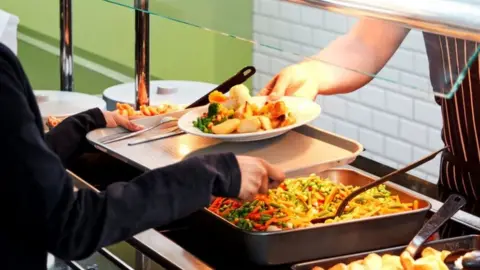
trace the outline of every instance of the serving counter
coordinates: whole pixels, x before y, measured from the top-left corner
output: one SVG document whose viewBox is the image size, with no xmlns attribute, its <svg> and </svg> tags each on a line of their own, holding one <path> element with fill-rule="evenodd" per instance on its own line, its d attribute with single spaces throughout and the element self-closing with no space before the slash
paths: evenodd
<svg viewBox="0 0 480 270">
<path fill-rule="evenodd" d="M 292 264 L 272 266 L 263 266 L 253 263 L 245 258 L 236 256 L 236 246 L 223 247 L 217 245 L 209 239 L 207 234 L 201 233 L 196 226 L 196 218 L 194 213 L 193 215 L 162 228 L 152 229 L 139 234 L 127 241 L 128 244 L 120 244 L 121 247 L 114 247 L 109 250 L 127 266 L 120 267 L 118 263 L 105 262 L 105 258 L 101 253 L 96 255 L 88 261 L 92 265 L 97 264 L 100 269 L 280 269 L 291 269 Z M 455 215 L 452 219 L 445 224 L 436 236 L 437 240 L 472 234 L 480 234 L 480 203 L 471 197 L 466 207 Z M 427 200 L 432 206 L 427 218 L 439 209 L 450 193 L 449 191 L 421 179 L 407 174 L 403 174 L 393 178 L 392 181 L 398 188 L 403 189 L 420 198 Z M 392 171 L 394 169 L 363 157 L 358 157 L 352 164 L 343 167 L 358 171 L 376 178 Z M 95 188 L 83 180 L 74 176 L 76 186 L 80 188 Z M 296 247 L 283 247 L 287 250 Z M 406 244 L 410 239 L 405 239 Z M 316 239 L 311 241 L 322 241 Z M 393 233 L 395 228 L 391 228 Z"/>
<path fill-rule="evenodd" d="M 121 166 L 129 169 L 132 175 L 177 162 L 190 156 L 228 151 L 262 157 L 290 171 L 310 168 L 313 172 L 335 167 L 348 168 L 368 175 L 375 179 L 390 173 L 395 169 L 358 155 L 363 149 L 360 144 L 343 136 L 310 126 L 303 126 L 269 142 L 251 143 L 239 146 L 231 143 L 222 143 L 189 135 L 182 135 L 172 138 L 134 147 L 128 146 L 123 142 L 104 145 L 97 140 L 109 133 L 102 131 L 89 135 L 89 139 L 106 157 L 121 160 Z M 111 3 L 135 9 L 135 64 L 136 76 L 132 92 L 137 108 L 150 102 L 150 63 L 149 24 L 151 15 L 250 44 L 261 53 L 277 56 L 293 61 L 303 60 L 318 61 L 352 72 L 357 72 L 380 81 L 382 85 L 397 84 L 388 73 L 373 74 L 347 66 L 341 66 L 310 56 L 313 47 L 323 47 L 327 44 L 321 31 L 314 35 L 303 35 L 309 28 L 296 27 L 284 29 L 290 27 L 277 18 L 283 16 L 292 21 L 298 20 L 312 27 L 318 24 L 303 13 L 290 12 L 287 5 L 282 5 L 273 18 L 266 16 L 273 0 L 255 1 L 263 15 L 253 14 L 253 21 L 266 20 L 267 28 L 259 31 L 270 32 L 276 38 L 266 38 L 262 35 L 253 36 L 234 26 L 223 23 L 212 11 L 197 12 L 207 0 L 165 2 L 142 0 L 104 0 Z M 96 262 L 96 258 L 107 258 L 109 264 L 101 264 L 100 269 L 291 269 L 292 263 L 272 266 L 261 266 L 239 255 L 236 245 L 218 246 L 197 225 L 197 212 L 193 215 L 163 227 L 146 231 L 118 245 L 104 249 L 90 259 L 86 265 Z M 406 33 L 414 28 L 437 34 L 446 41 L 450 36 L 478 41 L 480 30 L 478 15 L 480 11 L 478 7 L 467 9 L 471 4 L 445 0 L 422 2 L 408 1 L 399 5 L 387 0 L 370 1 L 368 5 L 356 0 L 290 0 L 282 1 L 358 16 L 368 16 L 402 25 Z M 390 180 L 397 188 L 428 202 L 432 205 L 427 218 L 439 209 L 449 194 L 448 190 L 408 174 L 402 174 Z M 443 226 L 436 237 L 442 239 L 471 234 L 480 234 L 480 202 L 475 198 L 468 198 L 468 205 Z M 468 70 L 480 52 L 480 46 L 466 51 L 458 70 L 443 88 L 435 89 L 434 95 L 441 98 L 451 98 L 461 85 L 464 78 L 469 75 Z M 269 80 L 274 66 L 283 66 L 288 61 L 264 61 L 261 54 L 254 59 L 261 72 L 252 79 L 256 91 Z M 407 90 L 417 96 L 432 91 L 431 86 L 414 76 L 400 63 L 404 77 L 418 79 L 408 83 L 408 89 L 403 85 L 391 88 L 405 94 Z M 364 117 L 361 107 L 387 98 L 382 97 L 372 101 L 368 98 L 351 96 L 347 100 L 361 100 L 360 105 L 348 103 L 357 109 L 358 114 L 351 117 L 356 123 L 373 121 Z M 347 109 L 339 100 L 325 106 L 332 120 L 342 120 L 347 114 Z M 80 178 L 73 173 L 76 187 L 100 190 L 108 184 Z M 281 41 L 286 36 L 300 40 L 301 46 Z M 402 107 L 402 103 L 394 104 L 401 95 L 391 95 L 390 106 Z M 222 14 L 229 19 L 235 17 L 235 11 Z M 299 248 L 295 246 L 280 246 L 287 251 Z M 69 262 L 71 268 L 82 269 L 77 263 Z M 461 12 L 451 12 L 448 7 L 458 7 Z M 385 126 L 377 132 L 392 133 Z M 421 54 L 410 62 L 421 60 Z M 366 129 L 374 126 L 365 124 L 361 127 Z M 344 126 L 343 133 L 348 133 L 348 126 Z M 69 72 L 64 79 L 69 84 Z M 407 238 L 402 242 L 406 244 L 411 240 Z M 391 226 L 391 232 L 395 233 L 396 228 Z M 292 147 L 294 141 L 300 147 Z"/>
</svg>

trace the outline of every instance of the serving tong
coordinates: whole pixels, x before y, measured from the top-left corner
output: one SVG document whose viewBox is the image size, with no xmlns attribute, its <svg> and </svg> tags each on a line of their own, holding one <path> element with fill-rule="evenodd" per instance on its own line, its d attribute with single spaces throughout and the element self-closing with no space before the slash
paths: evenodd
<svg viewBox="0 0 480 270">
<path fill-rule="evenodd" d="M 410 242 L 404 251 L 408 253 L 413 258 L 415 258 L 421 246 L 453 216 L 466 204 L 465 198 L 456 194 L 454 194 L 449 196 L 441 208 L 426 222 L 422 228 Z M 462 249 L 451 253 L 443 260 L 449 269 L 457 269 L 455 263 L 459 258 L 462 258 L 462 265 L 463 269 L 480 269 L 480 251 Z"/>
<path fill-rule="evenodd" d="M 244 83 L 248 79 L 255 74 L 256 70 L 253 66 L 248 66 L 243 68 L 233 76 L 226 80 L 214 89 L 209 92 L 186 107 L 185 110 L 196 107 L 203 106 L 209 104 L 209 96 L 213 91 L 218 91 L 224 94 L 228 92 L 233 86 Z M 125 131 L 118 133 L 106 136 L 98 140 L 102 144 L 107 144 L 123 140 L 134 137 L 156 128 L 166 123 L 174 121 L 178 121 L 178 119 L 172 117 L 166 116 L 160 120 L 160 122 L 150 127 L 135 132 Z M 168 137 L 184 133 L 177 129 L 167 134 L 163 133 L 159 135 L 156 135 L 150 138 L 144 139 L 129 143 L 129 145 L 137 145 L 141 143 L 149 142 Z"/>
<path fill-rule="evenodd" d="M 449 148 L 445 147 L 421 159 L 391 173 L 384 176 L 376 181 L 361 187 L 351 193 L 347 196 L 345 198 L 342 202 L 337 209 L 335 214 L 329 216 L 313 219 L 310 223 L 324 223 L 326 220 L 335 218 L 342 215 L 345 209 L 349 202 L 360 194 L 370 189 L 378 186 L 384 183 L 389 180 L 393 177 L 400 174 L 411 170 L 435 158 L 438 154 Z"/>
</svg>

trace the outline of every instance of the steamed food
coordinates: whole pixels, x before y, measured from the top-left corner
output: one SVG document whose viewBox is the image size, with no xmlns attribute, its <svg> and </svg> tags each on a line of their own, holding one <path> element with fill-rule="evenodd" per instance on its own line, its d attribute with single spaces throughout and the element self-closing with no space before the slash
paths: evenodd
<svg viewBox="0 0 480 270">
<path fill-rule="evenodd" d="M 218 198 L 210 205 L 209 210 L 226 219 L 242 229 L 250 231 L 267 231 L 286 230 L 312 226 L 311 219 L 325 217 L 333 214 L 344 198 L 359 187 L 333 182 L 313 174 L 307 177 L 294 178 L 286 179 L 277 189 L 270 189 L 267 195 L 257 195 L 254 201 L 243 203 L 234 199 Z M 326 223 L 330 223 L 413 210 L 418 208 L 418 202 L 408 203 L 401 202 L 398 196 L 392 195 L 385 185 L 381 185 L 359 195 L 350 202 L 342 216 L 327 220 Z"/>
<path fill-rule="evenodd" d="M 205 133 L 221 134 L 244 133 L 250 133 L 284 127 L 294 124 L 296 120 L 295 116 L 291 113 L 283 101 L 271 102 L 267 102 L 261 106 L 258 106 L 251 101 L 251 97 L 249 93 L 249 89 L 243 85 L 236 85 L 229 90 L 229 97 L 218 91 L 212 92 L 209 96 L 209 105 L 207 111 L 192 124 Z"/>
</svg>

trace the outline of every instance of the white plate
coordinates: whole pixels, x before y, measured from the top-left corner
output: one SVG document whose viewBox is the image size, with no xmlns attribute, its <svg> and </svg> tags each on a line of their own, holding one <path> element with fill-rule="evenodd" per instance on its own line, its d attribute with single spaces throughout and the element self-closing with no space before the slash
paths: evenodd
<svg viewBox="0 0 480 270">
<path fill-rule="evenodd" d="M 187 133 L 203 137 L 219 139 L 224 141 L 239 142 L 255 141 L 267 139 L 281 135 L 289 131 L 290 130 L 309 123 L 318 117 L 321 112 L 320 106 L 316 103 L 308 99 L 288 96 L 282 98 L 290 112 L 296 117 L 296 124 L 266 131 L 262 131 L 251 133 L 237 133 L 222 135 L 216 134 L 204 133 L 195 127 L 193 126 L 193 122 L 205 112 L 208 110 L 208 105 L 192 109 L 191 111 L 181 117 L 178 122 L 178 127 Z M 256 97 L 252 97 L 251 102 L 257 105 L 259 108 L 263 106 L 267 100 L 267 97 L 260 96 Z"/>
</svg>

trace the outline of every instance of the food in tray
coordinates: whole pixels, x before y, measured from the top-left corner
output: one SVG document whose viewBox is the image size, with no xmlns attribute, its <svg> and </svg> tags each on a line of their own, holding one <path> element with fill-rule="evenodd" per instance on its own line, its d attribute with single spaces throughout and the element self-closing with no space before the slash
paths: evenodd
<svg viewBox="0 0 480 270">
<path fill-rule="evenodd" d="M 274 129 L 291 125 L 296 122 L 296 118 L 289 110 L 284 101 L 268 102 L 259 107 L 251 101 L 251 97 L 248 88 L 243 85 L 238 85 L 231 88 L 229 92 L 229 97 L 218 91 L 212 92 L 209 96 L 209 103 L 208 110 L 203 115 L 193 122 L 193 126 L 205 133 L 222 134 L 243 133 L 249 133 Z"/>
<path fill-rule="evenodd" d="M 159 115 L 168 113 L 180 110 L 182 108 L 178 105 L 166 104 L 162 104 L 155 106 L 151 106 L 141 105 L 139 110 L 136 111 L 131 105 L 122 103 L 117 103 L 115 112 L 121 115 L 131 118 L 135 118 L 142 117 Z"/>
<path fill-rule="evenodd" d="M 370 254 L 363 259 L 352 262 L 348 265 L 341 263 L 334 266 L 327 270 L 379 270 L 387 269 L 390 270 L 402 269 L 409 270 L 446 270 L 448 269 L 447 265 L 443 262 L 450 252 L 451 251 L 439 251 L 429 247 L 427 247 L 421 252 L 421 257 L 415 260 L 411 256 L 408 252 L 404 252 L 399 256 L 387 254 L 381 256 L 375 253 Z M 312 270 L 325 270 L 319 266 L 312 268 Z"/>
<path fill-rule="evenodd" d="M 313 226 L 310 220 L 334 214 L 337 208 L 345 197 L 359 187 L 336 183 L 313 174 L 307 177 L 294 178 L 286 179 L 277 189 L 270 189 L 267 195 L 257 195 L 255 201 L 242 203 L 234 199 L 216 198 L 208 209 L 213 212 L 238 226 L 239 228 L 251 231 L 274 231 Z M 350 202 L 342 216 L 327 220 L 325 223 L 329 223 L 400 212 L 418 209 L 418 200 L 411 203 L 402 203 L 397 195 L 392 195 L 385 185 L 380 185 L 361 194 Z"/>
</svg>

